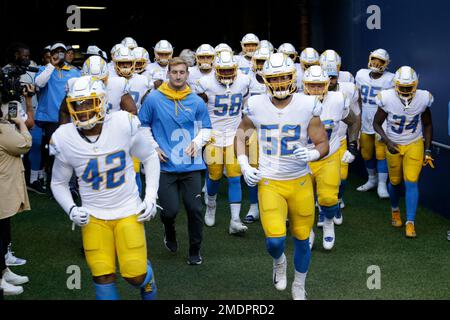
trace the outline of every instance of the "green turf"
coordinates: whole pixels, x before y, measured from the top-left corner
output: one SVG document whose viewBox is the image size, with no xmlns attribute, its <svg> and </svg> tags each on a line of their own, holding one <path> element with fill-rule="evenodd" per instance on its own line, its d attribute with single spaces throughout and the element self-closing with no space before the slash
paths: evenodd
<svg viewBox="0 0 450 320">
<path fill-rule="evenodd" d="M 321 231 L 316 229 L 316 240 L 307 285 L 308 299 L 450 299 L 450 244 L 445 237 L 450 221 L 426 209 L 419 208 L 416 224 L 417 239 L 405 239 L 403 228 L 397 229 L 390 226 L 390 215 L 389 202 L 379 200 L 374 192 L 363 194 L 353 191 L 362 180 L 354 176 L 347 189 L 343 225 L 336 228 L 337 238 L 335 249 L 330 253 L 322 250 Z M 290 299 L 290 284 L 293 279 L 293 244 L 289 237 L 285 248 L 288 259 L 288 290 L 279 293 L 272 285 L 272 260 L 266 252 L 262 229 L 259 223 L 250 226 L 249 232 L 243 237 L 228 236 L 229 211 L 225 195 L 224 182 L 219 198 L 216 228 L 204 228 L 203 265 L 194 267 L 186 265 L 187 244 L 186 213 L 182 211 L 177 222 L 177 229 L 180 248 L 177 254 L 170 253 L 162 246 L 163 229 L 159 219 L 147 224 L 148 251 L 156 276 L 160 299 L 226 299 L 266 299 Z M 25 292 L 16 299 L 94 299 L 94 292 L 89 272 L 80 250 L 81 243 L 80 230 L 71 231 L 71 223 L 56 203 L 43 196 L 31 195 L 32 212 L 18 215 L 13 221 L 13 242 L 16 255 L 28 259 L 26 266 L 12 268 L 16 273 L 28 275 L 31 282 L 25 286 Z M 79 265 L 82 271 L 81 290 L 67 290 L 66 283 L 69 276 L 65 270 L 71 265 Z M 367 269 L 371 264 L 381 267 L 381 290 L 369 290 L 366 285 L 368 276 Z M 139 292 L 120 279 L 119 288 L 122 299 L 139 299 Z M 243 213 L 249 208 L 246 201 L 243 206 Z"/>
</svg>

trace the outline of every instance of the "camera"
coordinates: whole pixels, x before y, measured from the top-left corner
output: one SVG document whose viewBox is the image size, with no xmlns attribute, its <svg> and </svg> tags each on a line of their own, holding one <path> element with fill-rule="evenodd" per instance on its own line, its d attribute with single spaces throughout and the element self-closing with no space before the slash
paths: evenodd
<svg viewBox="0 0 450 320">
<path fill-rule="evenodd" d="M 20 66 L 14 65 L 12 66 L 7 66 L 0 70 L 0 93 L 1 103 L 8 103 L 12 101 L 21 101 L 22 93 L 26 88 L 26 84 L 22 83 L 20 79 L 26 72 L 38 72 L 40 69 L 28 66 Z M 33 94 L 29 93 L 28 96 L 33 96 Z"/>
</svg>

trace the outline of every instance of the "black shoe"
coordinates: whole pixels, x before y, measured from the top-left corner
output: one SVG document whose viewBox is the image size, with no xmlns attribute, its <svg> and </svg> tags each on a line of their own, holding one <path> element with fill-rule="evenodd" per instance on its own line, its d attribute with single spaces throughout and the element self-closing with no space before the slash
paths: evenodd
<svg viewBox="0 0 450 320">
<path fill-rule="evenodd" d="M 164 244 L 167 249 L 168 250 L 173 253 L 177 252 L 178 248 L 178 244 L 175 231 L 169 232 L 165 231 L 164 236 Z"/>
<path fill-rule="evenodd" d="M 201 265 L 203 261 L 199 251 L 197 253 L 189 255 L 187 263 L 194 266 L 197 265 Z"/>
<path fill-rule="evenodd" d="M 37 180 L 27 186 L 27 189 L 30 191 L 40 195 L 45 195 L 47 194 L 46 190 L 38 180 Z"/>
</svg>

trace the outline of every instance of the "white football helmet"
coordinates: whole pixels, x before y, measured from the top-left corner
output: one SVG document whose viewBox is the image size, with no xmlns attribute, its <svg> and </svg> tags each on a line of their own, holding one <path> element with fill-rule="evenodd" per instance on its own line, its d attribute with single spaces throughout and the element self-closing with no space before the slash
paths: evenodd
<svg viewBox="0 0 450 320">
<path fill-rule="evenodd" d="M 120 76 L 127 78 L 129 78 L 133 75 L 135 68 L 135 59 L 130 49 L 126 47 L 120 47 L 114 54 L 113 59 L 116 73 Z"/>
<path fill-rule="evenodd" d="M 276 53 L 271 55 L 269 59 L 265 63 L 262 72 L 262 76 L 270 94 L 275 98 L 280 99 L 284 99 L 290 96 L 297 91 L 296 82 L 296 68 L 294 62 L 289 57 L 282 53 Z"/>
<path fill-rule="evenodd" d="M 111 52 L 110 51 L 111 55 L 111 56 L 113 60 L 114 54 L 119 48 L 124 47 L 122 44 L 116 44 L 116 45 L 112 47 Z"/>
<path fill-rule="evenodd" d="M 207 71 L 212 69 L 216 53 L 214 49 L 211 45 L 207 44 L 202 44 L 197 50 L 195 55 L 197 63 L 199 69 Z"/>
<path fill-rule="evenodd" d="M 260 43 L 260 48 L 265 47 L 269 48 L 270 52 L 273 53 L 274 53 L 275 49 L 274 51 L 274 47 L 273 45 L 270 41 L 266 40 L 261 40 Z"/>
<path fill-rule="evenodd" d="M 246 35 L 242 38 L 241 44 L 242 50 L 245 56 L 249 57 L 251 58 L 256 50 L 259 48 L 260 44 L 259 38 L 254 34 L 250 33 Z"/>
<path fill-rule="evenodd" d="M 156 44 L 154 48 L 155 60 L 157 63 L 163 66 L 167 66 L 169 64 L 169 60 L 172 59 L 173 54 L 174 50 L 171 44 L 166 40 L 161 40 Z"/>
<path fill-rule="evenodd" d="M 337 52 L 333 50 L 325 50 L 320 57 L 320 64 L 325 71 L 326 71 L 329 76 L 334 76 L 338 77 L 341 66 L 341 58 Z"/>
<path fill-rule="evenodd" d="M 370 53 L 369 58 L 368 68 L 372 71 L 376 73 L 384 73 L 390 63 L 390 58 L 389 54 L 386 50 L 382 49 L 378 49 Z"/>
<path fill-rule="evenodd" d="M 135 72 L 139 74 L 143 73 L 147 67 L 147 66 L 150 62 L 150 57 L 148 52 L 145 48 L 139 47 L 136 48 L 132 50 L 132 55 L 134 59 L 135 65 Z"/>
<path fill-rule="evenodd" d="M 238 64 L 232 52 L 226 50 L 216 55 L 214 65 L 215 73 L 217 80 L 224 85 L 228 86 L 232 84 L 235 80 L 237 76 L 238 72 Z"/>
<path fill-rule="evenodd" d="M 101 80 L 103 81 L 107 80 L 109 74 L 108 67 L 106 62 L 102 57 L 98 56 L 90 56 L 84 63 L 82 69 L 82 75 L 85 76 L 91 76 L 95 79 Z"/>
<path fill-rule="evenodd" d="M 271 54 L 270 49 L 267 47 L 261 47 L 261 48 L 257 50 L 254 54 L 252 58 L 252 69 L 255 74 L 261 74 L 262 71 L 264 66 L 264 63 L 270 58 Z"/>
<path fill-rule="evenodd" d="M 123 46 L 127 47 L 131 50 L 132 50 L 138 47 L 138 45 L 136 41 L 132 38 L 130 37 L 125 37 L 121 43 Z"/>
<path fill-rule="evenodd" d="M 101 81 L 91 76 L 83 76 L 75 80 L 69 89 L 66 100 L 69 112 L 75 126 L 81 129 L 90 130 L 103 121 L 106 112 L 105 108 L 106 98 L 106 91 L 105 84 Z"/>
<path fill-rule="evenodd" d="M 403 100 L 407 102 L 415 96 L 419 82 L 418 77 L 415 71 L 411 67 L 407 66 L 402 66 L 404 67 L 399 68 L 396 73 L 394 79 L 395 89 L 398 96 Z"/>
<path fill-rule="evenodd" d="M 313 48 L 305 48 L 301 53 L 300 57 L 300 61 L 303 71 L 305 71 L 310 67 L 314 65 L 320 65 L 320 58 L 318 52 Z"/>
<path fill-rule="evenodd" d="M 330 83 L 329 76 L 325 70 L 323 70 L 321 66 L 314 65 L 305 71 L 303 78 L 303 82 L 304 90 L 305 94 L 317 96 L 322 99 L 327 95 Z"/>
<path fill-rule="evenodd" d="M 224 43 L 220 43 L 220 44 L 216 46 L 214 50 L 215 50 L 216 54 L 217 55 L 224 51 L 228 51 L 232 53 L 233 53 L 233 51 L 232 49 L 229 45 Z"/>
<path fill-rule="evenodd" d="M 193 67 L 196 63 L 196 57 L 195 52 L 189 49 L 183 49 L 180 54 L 179 57 L 181 58 L 188 63 L 188 67 Z"/>
<path fill-rule="evenodd" d="M 291 43 L 284 43 L 278 48 L 277 52 L 280 52 L 290 57 L 294 62 L 296 61 L 298 57 L 298 53 L 295 48 Z"/>
</svg>

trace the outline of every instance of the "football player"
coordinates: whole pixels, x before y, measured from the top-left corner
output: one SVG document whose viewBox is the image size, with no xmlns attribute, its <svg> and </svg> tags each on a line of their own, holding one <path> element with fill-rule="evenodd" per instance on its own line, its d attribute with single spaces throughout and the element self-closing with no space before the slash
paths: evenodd
<svg viewBox="0 0 450 320">
<path fill-rule="evenodd" d="M 274 53 L 275 49 L 273 45 L 270 41 L 266 40 L 261 40 L 260 43 L 260 48 L 265 47 L 266 47 L 270 50 L 271 54 Z"/>
<path fill-rule="evenodd" d="M 154 88 L 157 89 L 161 84 L 167 80 L 168 65 L 169 61 L 173 56 L 174 49 L 170 43 L 166 40 L 161 40 L 156 44 L 154 48 L 155 62 L 148 65 L 148 69 L 153 83 Z"/>
<path fill-rule="evenodd" d="M 326 50 L 321 54 L 320 59 L 320 64 L 322 65 L 328 63 L 333 63 L 337 65 L 338 69 L 338 77 L 337 81 L 340 83 L 348 82 L 353 83 L 355 82 L 353 75 L 348 71 L 341 71 L 342 60 L 340 56 L 336 51 L 332 50 Z"/>
<path fill-rule="evenodd" d="M 156 289 L 153 271 L 147 257 L 145 233 L 143 222 L 154 218 L 157 212 L 156 203 L 159 180 L 160 164 L 156 153 L 150 142 L 142 134 L 139 120 L 128 112 L 120 111 L 106 115 L 106 90 L 103 82 L 88 76 L 79 78 L 70 87 L 67 99 L 67 103 L 73 122 L 61 126 L 53 135 L 50 146 L 51 152 L 56 158 L 54 166 L 51 187 L 55 198 L 74 224 L 81 227 L 86 260 L 93 276 L 96 298 L 100 300 L 115 300 L 119 298 L 115 283 L 116 265 L 117 257 L 122 277 L 128 282 L 141 290 L 142 300 L 156 299 Z M 147 170 L 145 200 L 141 201 L 134 179 L 133 156 L 140 158 Z M 69 183 L 74 170 L 80 186 L 82 207 L 76 206 L 69 189 Z"/>
<path fill-rule="evenodd" d="M 144 48 L 140 47 L 136 47 L 136 48 L 132 50 L 132 54 L 135 60 L 135 73 L 140 74 L 146 76 L 151 82 L 151 75 L 148 69 L 148 65 L 150 64 L 150 57 L 148 51 Z"/>
<path fill-rule="evenodd" d="M 239 70 L 245 74 L 248 74 L 251 70 L 252 66 L 252 62 L 251 60 L 253 55 L 259 47 L 260 43 L 259 39 L 255 34 L 249 33 L 242 38 L 241 44 L 242 50 L 242 54 L 236 57 L 238 62 Z"/>
<path fill-rule="evenodd" d="M 317 51 L 313 48 L 306 48 L 301 52 L 300 57 L 300 64 L 301 68 L 297 70 L 299 71 L 299 72 L 297 76 L 297 87 L 299 92 L 303 92 L 303 83 L 302 81 L 304 72 L 310 67 L 314 65 L 320 65 L 320 57 Z"/>
<path fill-rule="evenodd" d="M 387 145 L 387 158 L 389 173 L 389 192 L 392 210 L 392 226 L 401 228 L 402 222 L 399 207 L 399 202 L 401 182 L 404 181 L 406 193 L 406 238 L 416 238 L 415 224 L 414 223 L 419 199 L 418 181 L 422 166 L 430 165 L 434 169 L 431 147 L 433 128 L 430 108 L 433 103 L 433 97 L 427 90 L 417 90 L 419 81 L 416 72 L 410 67 L 404 66 L 397 71 L 394 78 L 395 89 L 384 90 L 378 93 L 376 100 L 378 108 L 373 124 L 376 132 L 380 135 Z M 386 130 L 382 127 L 385 121 L 387 122 Z"/>
<path fill-rule="evenodd" d="M 110 55 L 111 53 L 111 60 L 108 64 L 108 68 L 109 76 L 112 77 L 117 77 L 117 74 L 115 69 L 114 56 L 115 53 L 119 48 L 124 47 L 122 44 L 116 44 L 111 50 Z"/>
<path fill-rule="evenodd" d="M 389 198 L 387 187 L 388 171 L 386 156 L 386 146 L 379 135 L 376 134 L 373 125 L 374 116 L 377 110 L 376 99 L 378 93 L 382 90 L 387 90 L 393 87 L 393 82 L 394 74 L 386 71 L 390 61 L 389 53 L 383 49 L 378 49 L 370 53 L 369 60 L 368 69 L 359 70 L 356 76 L 356 84 L 360 92 L 360 103 L 362 111 L 362 127 L 360 141 L 361 152 L 368 174 L 368 181 L 363 185 L 357 188 L 357 191 L 364 192 L 377 188 L 378 196 L 383 199 Z"/>
<path fill-rule="evenodd" d="M 229 45 L 224 43 L 221 43 L 214 48 L 216 55 L 218 55 L 223 51 L 228 51 L 233 53 L 233 52 L 232 48 Z"/>
<path fill-rule="evenodd" d="M 249 97 L 246 108 L 247 112 L 238 129 L 236 143 L 240 166 L 245 180 L 249 186 L 258 185 L 261 220 L 265 234 L 267 251 L 273 259 L 273 284 L 277 290 L 285 290 L 287 286 L 287 259 L 285 255 L 286 227 L 286 219 L 289 218 L 295 248 L 294 255 L 295 278 L 292 287 L 292 296 L 294 300 L 306 300 L 305 282 L 310 263 L 311 253 L 308 239 L 314 222 L 314 199 L 313 186 L 308 163 L 324 157 L 328 152 L 329 147 L 326 132 L 319 117 L 321 113 L 321 104 L 315 96 L 307 96 L 296 93 L 296 70 L 293 60 L 281 53 L 276 53 L 264 64 L 263 75 L 269 93 Z M 251 166 L 246 152 L 246 143 L 256 129 L 258 138 L 259 150 L 258 169 Z M 308 136 L 315 145 L 314 149 L 307 149 Z"/>
<path fill-rule="evenodd" d="M 250 77 L 238 72 L 238 64 L 232 53 L 226 50 L 219 54 L 215 60 L 213 73 L 200 79 L 196 88 L 197 92 L 207 103 L 213 131 L 212 136 L 213 142 L 206 147 L 206 163 L 208 167 L 207 181 L 207 208 L 205 216 L 205 225 L 214 226 L 215 222 L 216 202 L 219 185 L 225 166 L 228 179 L 228 187 L 231 212 L 231 219 L 229 229 L 230 234 L 244 233 L 249 229 L 241 222 L 240 215 L 242 197 L 241 182 L 241 171 L 234 152 L 233 143 L 237 128 L 242 118 L 242 111 L 244 100 L 248 96 L 250 85 Z"/>
<path fill-rule="evenodd" d="M 337 54 L 330 54 L 330 50 L 328 50 L 326 55 L 321 55 L 321 66 L 326 71 L 330 78 L 329 91 L 337 91 L 345 93 L 350 100 L 350 107 L 358 119 L 358 131 L 360 131 L 361 123 L 361 112 L 359 106 L 359 92 L 354 82 L 340 81 L 340 59 L 337 58 Z M 345 205 L 343 198 L 346 183 L 348 176 L 348 172 L 349 164 L 353 162 L 356 158 L 347 150 L 347 131 L 348 127 L 346 123 L 340 122 L 338 135 L 340 138 L 340 149 L 339 149 L 341 161 L 341 180 L 338 198 L 340 209 L 344 209 Z M 341 210 L 334 220 L 335 225 L 341 225 L 343 221 Z M 323 224 L 323 221 L 319 221 L 318 225 L 320 228 Z"/>
<path fill-rule="evenodd" d="M 216 53 L 214 49 L 211 45 L 207 44 L 203 44 L 197 49 L 195 57 L 197 62 L 196 66 L 189 68 L 189 75 L 188 84 L 195 92 L 195 87 L 202 76 L 209 75 L 213 70 L 213 65 Z"/>
<path fill-rule="evenodd" d="M 339 217 L 340 211 L 338 201 L 338 197 L 340 182 L 340 167 L 341 159 L 339 150 L 340 146 L 340 138 L 338 134 L 341 120 L 349 126 L 349 143 L 348 150 L 351 155 L 356 156 L 357 152 L 357 142 L 359 131 L 358 118 L 350 108 L 350 101 L 343 92 L 329 91 L 330 80 L 328 74 L 323 70 L 321 66 L 313 66 L 305 71 L 303 78 L 304 94 L 317 97 L 322 103 L 322 111 L 320 118 L 327 132 L 330 147 L 327 156 L 321 160 L 311 162 L 310 165 L 314 182 L 316 186 L 316 190 L 320 212 L 318 220 L 323 221 L 323 246 L 325 250 L 330 250 L 334 247 L 335 241 L 334 218 Z M 312 143 L 310 147 L 315 147 Z"/>
</svg>

